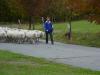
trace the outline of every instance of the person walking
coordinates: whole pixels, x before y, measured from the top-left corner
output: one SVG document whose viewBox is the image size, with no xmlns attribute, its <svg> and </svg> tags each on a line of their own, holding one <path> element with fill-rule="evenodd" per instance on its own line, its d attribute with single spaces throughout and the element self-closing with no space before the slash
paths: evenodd
<svg viewBox="0 0 100 75">
<path fill-rule="evenodd" d="M 50 22 L 50 17 L 47 17 L 47 19 L 45 23 L 44 24 L 44 28 L 46 36 L 46 44 L 48 44 L 48 36 L 50 36 L 51 42 L 51 44 L 54 44 L 53 37 L 53 26 L 51 20 Z"/>
</svg>

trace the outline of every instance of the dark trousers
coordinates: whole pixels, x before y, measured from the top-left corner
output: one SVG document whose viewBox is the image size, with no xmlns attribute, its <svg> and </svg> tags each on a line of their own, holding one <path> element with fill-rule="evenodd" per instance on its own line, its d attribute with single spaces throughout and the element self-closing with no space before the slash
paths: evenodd
<svg viewBox="0 0 100 75">
<path fill-rule="evenodd" d="M 51 43 L 54 44 L 53 37 L 53 36 L 52 32 L 48 33 L 49 32 L 45 32 L 46 34 L 46 44 L 48 44 L 48 37 L 50 34 Z"/>
</svg>

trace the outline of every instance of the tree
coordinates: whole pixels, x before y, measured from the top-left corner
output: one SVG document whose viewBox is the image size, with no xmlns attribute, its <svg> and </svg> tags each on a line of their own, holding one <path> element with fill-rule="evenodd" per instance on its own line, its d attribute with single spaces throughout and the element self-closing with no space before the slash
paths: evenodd
<svg viewBox="0 0 100 75">
<path fill-rule="evenodd" d="M 29 29 L 31 29 L 31 25 L 32 19 L 33 18 L 36 16 L 41 16 L 44 11 L 45 3 L 44 5 L 45 1 L 46 0 L 38 0 L 40 1 L 36 0 L 21 0 L 21 4 L 23 5 L 23 9 L 25 10 L 27 17 L 29 17 Z"/>
<path fill-rule="evenodd" d="M 11 12 L 11 17 L 16 17 L 14 18 L 19 19 L 25 16 L 25 12 L 23 8 L 21 2 L 20 4 L 20 0 L 8 0 L 8 6 Z"/>
<path fill-rule="evenodd" d="M 0 20 L 3 21 L 15 21 L 19 18 L 25 16 L 24 11 L 20 3 L 20 0 L 0 0 Z"/>
<path fill-rule="evenodd" d="M 10 10 L 7 5 L 8 5 L 7 1 L 5 0 L 0 0 L 0 21 L 7 21 L 8 19 L 8 17 L 10 14 L 11 13 Z"/>
<path fill-rule="evenodd" d="M 69 31 L 68 36 L 70 41 L 72 35 L 72 31 L 71 22 L 73 18 L 73 17 L 77 16 L 81 16 L 79 15 L 86 13 L 86 7 L 87 7 L 85 3 L 86 3 L 85 0 L 65 0 L 64 9 L 66 10 L 66 14 L 67 20 L 69 27 Z"/>
<path fill-rule="evenodd" d="M 47 0 L 46 3 L 46 8 L 44 14 L 44 16 L 50 16 L 52 18 L 52 22 L 54 18 L 57 22 L 58 21 L 60 20 L 61 21 L 65 16 L 65 11 L 63 7 L 64 7 L 64 0 Z"/>
<path fill-rule="evenodd" d="M 100 0 L 88 0 L 87 2 L 88 6 L 89 10 L 88 8 L 89 13 L 88 17 L 90 19 L 88 20 L 92 22 L 95 21 L 96 23 L 100 23 L 100 8 L 99 10 L 100 4 Z"/>
</svg>

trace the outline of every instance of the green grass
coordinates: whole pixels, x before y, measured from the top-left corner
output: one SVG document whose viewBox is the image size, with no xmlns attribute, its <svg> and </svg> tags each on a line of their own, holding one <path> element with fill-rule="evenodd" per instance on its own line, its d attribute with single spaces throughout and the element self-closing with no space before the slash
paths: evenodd
<svg viewBox="0 0 100 75">
<path fill-rule="evenodd" d="M 73 21 L 72 24 L 72 39 L 70 42 L 67 38 L 66 36 L 65 38 L 65 34 L 67 30 L 67 23 L 54 23 L 54 40 L 58 42 L 66 43 L 75 44 L 89 46 L 96 47 L 100 47 L 100 25 L 93 23 L 91 23 L 85 20 L 81 20 L 83 21 Z M 43 25 L 39 23 L 35 24 L 35 29 L 43 30 Z M 25 24 L 21 25 L 21 28 L 28 29 L 28 25 L 27 24 L 23 25 Z M 15 25 L 11 25 L 11 27 L 18 27 Z"/>
<path fill-rule="evenodd" d="M 88 69 L 84 69 L 76 67 L 73 67 L 68 65 L 60 64 L 49 61 L 43 60 L 45 59 L 38 58 L 27 56 L 22 55 L 8 52 L 4 51 L 1 51 L 0 49 L 0 75 L 100 75 L 100 71 L 93 71 Z"/>
<path fill-rule="evenodd" d="M 88 21 L 83 20 L 81 21 L 73 21 L 72 24 L 72 39 L 70 42 L 67 38 L 66 36 L 65 38 L 65 34 L 67 30 L 67 23 L 55 23 L 54 26 L 54 37 L 55 41 L 56 41 L 64 43 L 76 44 L 81 45 L 89 46 L 96 47 L 100 47 L 100 25 L 96 25 L 98 24 L 88 22 Z M 42 30 L 42 29 L 41 25 L 36 25 L 36 29 Z"/>
<path fill-rule="evenodd" d="M 76 32 L 83 33 L 90 32 L 91 33 L 95 33 L 100 32 L 100 25 L 96 25 L 98 24 L 88 22 L 88 21 L 83 20 L 81 21 L 73 21 L 72 24 L 72 30 L 74 34 L 75 32 L 78 33 Z M 62 32 L 67 30 L 67 23 L 54 23 L 54 27 L 55 31 L 62 31 Z M 42 29 L 42 25 L 38 24 L 36 25 L 36 29 Z"/>
<path fill-rule="evenodd" d="M 72 22 L 73 33 L 74 32 L 87 33 L 87 32 L 90 33 L 95 33 L 100 32 L 100 25 L 94 24 L 96 23 L 91 23 L 87 21 L 75 21 L 77 22 Z"/>
</svg>

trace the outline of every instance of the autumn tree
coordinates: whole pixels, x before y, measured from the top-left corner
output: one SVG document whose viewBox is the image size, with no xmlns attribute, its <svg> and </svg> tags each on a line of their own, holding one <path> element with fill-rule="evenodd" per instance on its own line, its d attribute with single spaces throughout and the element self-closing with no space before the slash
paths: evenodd
<svg viewBox="0 0 100 75">
<path fill-rule="evenodd" d="M 8 0 L 8 6 L 10 9 L 11 13 L 11 17 L 15 17 L 17 19 L 21 18 L 25 16 L 25 10 L 23 8 L 21 2 L 20 4 L 20 0 Z"/>
<path fill-rule="evenodd" d="M 69 26 L 67 27 L 69 27 L 69 31 L 68 35 L 69 39 L 71 39 L 72 31 L 71 22 L 75 16 L 79 16 L 85 13 L 86 13 L 86 9 L 87 5 L 84 3 L 86 3 L 85 0 L 65 0 L 64 9 L 66 10 L 66 14 L 67 22 Z"/>
<path fill-rule="evenodd" d="M 8 5 L 7 1 L 5 0 L 0 0 L 0 21 L 8 21 L 8 16 L 10 16 L 10 12 L 11 14 L 10 10 L 7 5 Z"/>
<path fill-rule="evenodd" d="M 90 22 L 96 21 L 94 22 L 99 23 L 100 23 L 100 7 L 99 9 L 100 5 L 100 0 L 88 0 L 87 3 L 89 10 L 88 8 L 89 13 L 88 18 Z"/>
<path fill-rule="evenodd" d="M 44 11 L 45 3 L 44 5 L 45 1 L 46 0 L 38 0 L 40 1 L 36 0 L 21 0 L 21 4 L 23 5 L 23 8 L 26 12 L 27 17 L 29 17 L 29 29 L 31 29 L 32 18 L 34 18 L 35 16 L 39 17 L 37 16 L 41 16 Z"/>
</svg>

